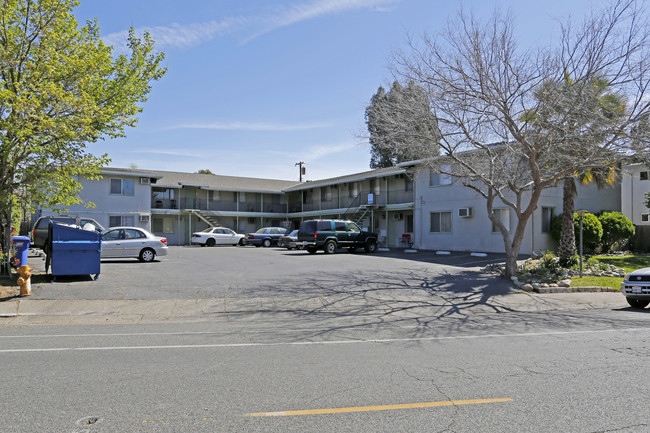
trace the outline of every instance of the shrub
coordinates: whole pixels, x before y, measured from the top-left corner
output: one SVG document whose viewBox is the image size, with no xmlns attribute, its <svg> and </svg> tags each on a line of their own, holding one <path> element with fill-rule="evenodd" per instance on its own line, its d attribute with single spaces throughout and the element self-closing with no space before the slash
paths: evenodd
<svg viewBox="0 0 650 433">
<path fill-rule="evenodd" d="M 540 259 L 539 265 L 543 268 L 552 270 L 557 268 L 558 266 L 558 262 L 553 252 L 549 251 L 546 251 L 542 253 L 542 257 Z"/>
<path fill-rule="evenodd" d="M 603 234 L 603 228 L 598 218 L 594 214 L 587 213 L 582 217 L 583 231 L 582 229 L 583 248 L 588 251 L 594 252 L 600 245 Z M 577 246 L 579 249 L 580 235 L 580 218 L 576 213 L 574 216 L 574 226 Z"/>
<path fill-rule="evenodd" d="M 632 222 L 620 212 L 603 212 L 598 218 L 602 226 L 603 231 L 602 240 L 601 240 L 604 252 L 609 252 L 615 244 L 626 242 L 635 235 L 635 228 Z"/>
</svg>

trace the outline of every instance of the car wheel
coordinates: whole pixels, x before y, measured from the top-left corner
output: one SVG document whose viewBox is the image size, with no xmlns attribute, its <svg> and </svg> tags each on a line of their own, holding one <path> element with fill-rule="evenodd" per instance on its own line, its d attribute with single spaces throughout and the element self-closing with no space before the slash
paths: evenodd
<svg viewBox="0 0 650 433">
<path fill-rule="evenodd" d="M 244 246 L 245 244 L 245 243 L 243 238 L 241 238 L 238 243 L 239 246 Z"/>
<path fill-rule="evenodd" d="M 262 245 L 266 248 L 270 247 L 271 245 L 271 240 L 269 239 L 264 239 L 262 243 Z"/>
<path fill-rule="evenodd" d="M 140 252 L 139 256 L 139 260 L 142 262 L 150 262 L 154 260 L 155 256 L 155 251 L 149 248 L 145 248 Z"/>
<path fill-rule="evenodd" d="M 324 250 L 325 254 L 331 254 L 335 253 L 336 249 L 336 242 L 332 240 L 328 240 L 324 245 Z"/>
<path fill-rule="evenodd" d="M 365 244 L 364 249 L 366 253 L 372 253 L 376 252 L 377 248 L 377 243 L 373 241 L 369 241 Z"/>
<path fill-rule="evenodd" d="M 317 248 L 313 247 L 307 247 L 307 250 L 309 254 L 315 254 L 317 250 Z"/>
<path fill-rule="evenodd" d="M 626 298 L 626 299 L 628 303 L 631 307 L 636 308 L 642 309 L 646 307 L 650 302 L 650 301 L 646 300 L 642 300 L 629 298 Z"/>
<path fill-rule="evenodd" d="M 206 246 L 211 247 L 213 247 L 215 244 L 216 243 L 214 239 L 213 238 L 209 238 L 206 242 Z"/>
</svg>

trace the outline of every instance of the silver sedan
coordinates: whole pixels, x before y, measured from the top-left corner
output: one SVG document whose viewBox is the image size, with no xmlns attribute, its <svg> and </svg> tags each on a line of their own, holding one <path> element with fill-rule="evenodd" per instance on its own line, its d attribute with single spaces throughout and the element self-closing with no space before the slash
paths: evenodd
<svg viewBox="0 0 650 433">
<path fill-rule="evenodd" d="M 156 256 L 163 256 L 168 254 L 167 238 L 157 236 L 141 228 L 135 227 L 112 227 L 102 232 L 102 245 L 101 258 L 137 258 L 143 262 L 152 262 Z"/>
</svg>

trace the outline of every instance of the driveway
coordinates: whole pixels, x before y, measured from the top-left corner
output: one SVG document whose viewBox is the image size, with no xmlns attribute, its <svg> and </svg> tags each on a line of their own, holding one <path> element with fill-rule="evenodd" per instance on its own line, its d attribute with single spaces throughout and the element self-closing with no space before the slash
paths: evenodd
<svg viewBox="0 0 650 433">
<path fill-rule="evenodd" d="M 60 277 L 55 281 L 40 277 L 34 278 L 31 299 L 72 300 L 76 299 L 117 300 L 197 299 L 234 297 L 321 296 L 356 293 L 366 296 L 390 293 L 402 296 L 447 293 L 456 296 L 472 295 L 491 296 L 509 293 L 512 286 L 503 279 L 481 274 L 477 271 L 486 264 L 503 261 L 503 255 L 489 255 L 485 257 L 474 257 L 467 253 L 455 253 L 444 256 L 431 252 L 405 253 L 401 251 L 381 252 L 374 254 L 339 252 L 330 256 L 320 252 L 312 256 L 304 251 L 289 251 L 281 248 L 223 247 L 203 248 L 189 247 L 170 247 L 168 255 L 150 263 L 141 263 L 136 260 L 102 260 L 100 279 L 94 281 L 88 277 Z M 44 259 L 30 256 L 30 265 L 38 270 L 44 270 Z"/>
</svg>

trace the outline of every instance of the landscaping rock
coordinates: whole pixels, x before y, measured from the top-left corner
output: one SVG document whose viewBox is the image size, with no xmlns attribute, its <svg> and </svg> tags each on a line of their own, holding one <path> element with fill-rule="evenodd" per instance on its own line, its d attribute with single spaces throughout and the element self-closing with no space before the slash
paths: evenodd
<svg viewBox="0 0 650 433">
<path fill-rule="evenodd" d="M 565 279 L 558 282 L 558 287 L 570 287 L 571 284 L 571 280 L 569 279 Z"/>
</svg>

